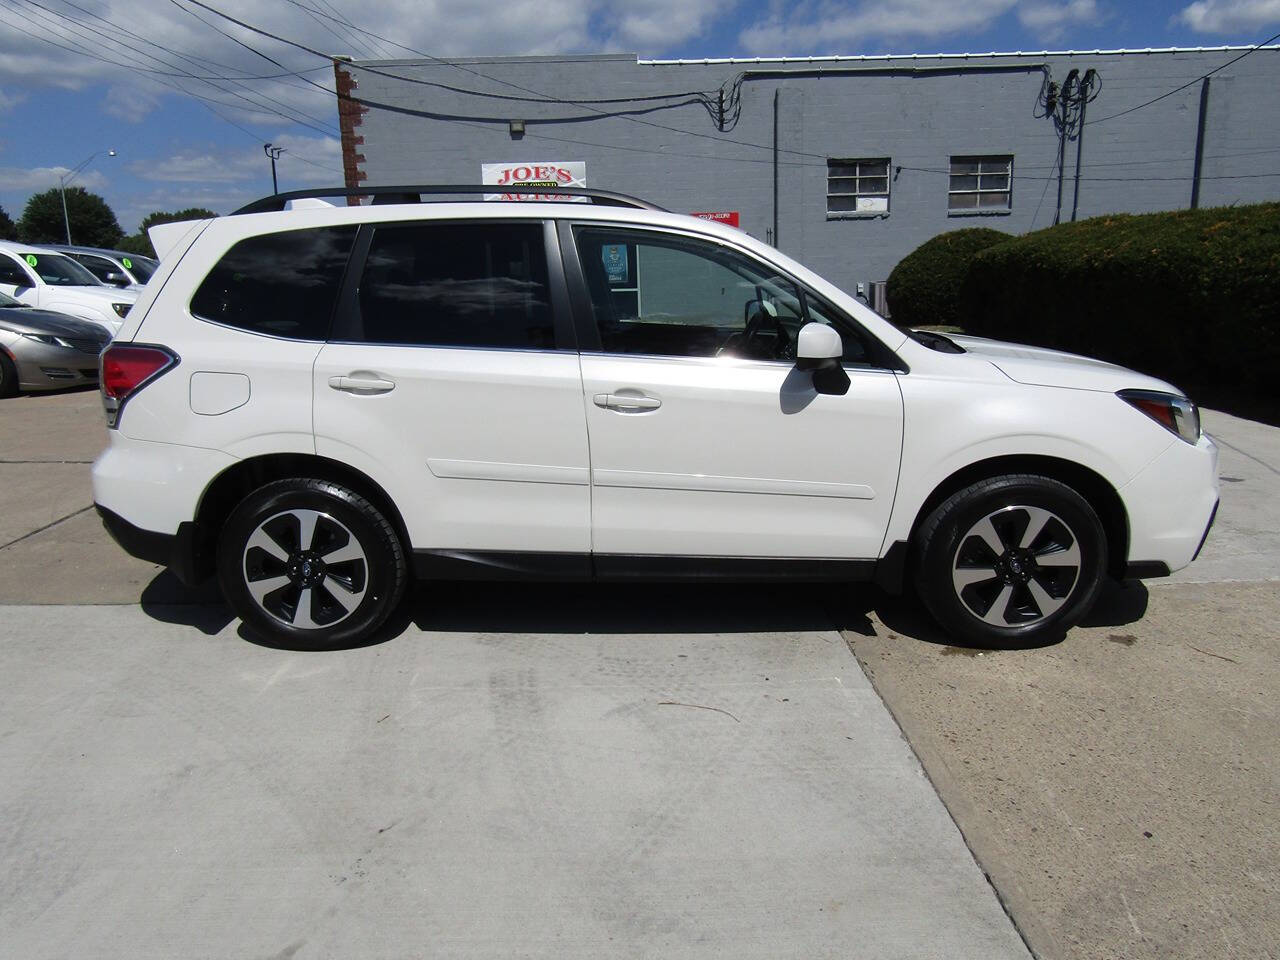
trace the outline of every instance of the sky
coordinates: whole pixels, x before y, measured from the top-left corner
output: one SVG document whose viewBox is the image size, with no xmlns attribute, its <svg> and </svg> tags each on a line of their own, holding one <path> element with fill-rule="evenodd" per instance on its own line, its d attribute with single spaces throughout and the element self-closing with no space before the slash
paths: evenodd
<svg viewBox="0 0 1280 960">
<path fill-rule="evenodd" d="M 69 181 L 103 195 L 128 233 L 150 212 L 202 206 L 224 213 L 271 191 L 271 168 L 262 144 L 284 147 L 277 166 L 281 189 L 343 184 L 332 70 L 327 59 L 249 31 L 219 16 L 219 12 L 326 54 L 347 54 L 359 59 L 413 57 L 409 49 L 436 57 L 623 52 L 653 58 L 1012 51 L 1249 45 L 1280 32 L 1280 0 L 1196 0 L 1190 3 L 1149 0 L 824 0 L 649 0 L 629 6 L 612 0 L 509 0 L 494 5 L 470 0 L 78 0 L 0 0 L 0 205 L 16 222 L 28 198 L 85 164 Z"/>
</svg>

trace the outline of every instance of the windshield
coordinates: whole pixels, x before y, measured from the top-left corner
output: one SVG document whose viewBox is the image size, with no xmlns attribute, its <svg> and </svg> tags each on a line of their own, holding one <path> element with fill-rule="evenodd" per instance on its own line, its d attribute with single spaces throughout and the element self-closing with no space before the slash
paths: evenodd
<svg viewBox="0 0 1280 960">
<path fill-rule="evenodd" d="M 27 305 L 0 291 L 0 308 L 17 307 L 23 307 Z"/>
<path fill-rule="evenodd" d="M 122 257 L 121 262 L 126 269 L 130 271 L 138 283 L 145 284 L 155 272 L 158 267 L 158 262 L 146 257 L 137 256 L 135 257 Z"/>
<path fill-rule="evenodd" d="M 96 286 L 101 285 L 97 278 L 83 266 L 67 256 L 47 251 L 22 252 L 19 255 L 44 283 L 54 286 Z"/>
</svg>

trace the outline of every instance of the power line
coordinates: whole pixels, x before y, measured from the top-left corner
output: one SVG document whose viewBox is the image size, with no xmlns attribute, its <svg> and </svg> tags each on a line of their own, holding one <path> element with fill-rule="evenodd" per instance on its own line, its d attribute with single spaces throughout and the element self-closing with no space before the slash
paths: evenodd
<svg viewBox="0 0 1280 960">
<path fill-rule="evenodd" d="M 1088 121 L 1091 124 L 1102 123 L 1128 114 L 1144 108 L 1175 94 L 1204 80 L 1216 73 L 1236 63 L 1265 46 L 1280 38 L 1279 32 L 1223 64 L 1192 80 L 1141 104 L 1104 117 Z"/>
</svg>

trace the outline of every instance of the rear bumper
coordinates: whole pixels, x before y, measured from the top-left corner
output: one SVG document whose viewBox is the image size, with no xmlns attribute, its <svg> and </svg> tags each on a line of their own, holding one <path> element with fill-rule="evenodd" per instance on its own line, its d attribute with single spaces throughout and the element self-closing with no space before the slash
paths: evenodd
<svg viewBox="0 0 1280 960">
<path fill-rule="evenodd" d="M 175 535 L 146 530 L 137 526 L 100 504 L 94 504 L 108 533 L 125 552 L 138 559 L 168 567 L 181 582 L 188 586 L 195 586 L 208 577 L 208 570 L 199 549 L 201 541 L 196 524 L 190 521 L 180 523 Z"/>
</svg>

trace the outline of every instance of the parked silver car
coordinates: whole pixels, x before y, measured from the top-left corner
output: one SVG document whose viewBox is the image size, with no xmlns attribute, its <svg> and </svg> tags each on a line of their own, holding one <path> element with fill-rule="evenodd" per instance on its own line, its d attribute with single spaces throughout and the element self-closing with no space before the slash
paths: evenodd
<svg viewBox="0 0 1280 960">
<path fill-rule="evenodd" d="M 21 390 L 44 390 L 96 383 L 98 378 L 98 356 L 110 341 L 110 334 L 102 325 L 53 312 L 35 309 L 0 292 L 0 397 L 14 396 Z"/>
</svg>

